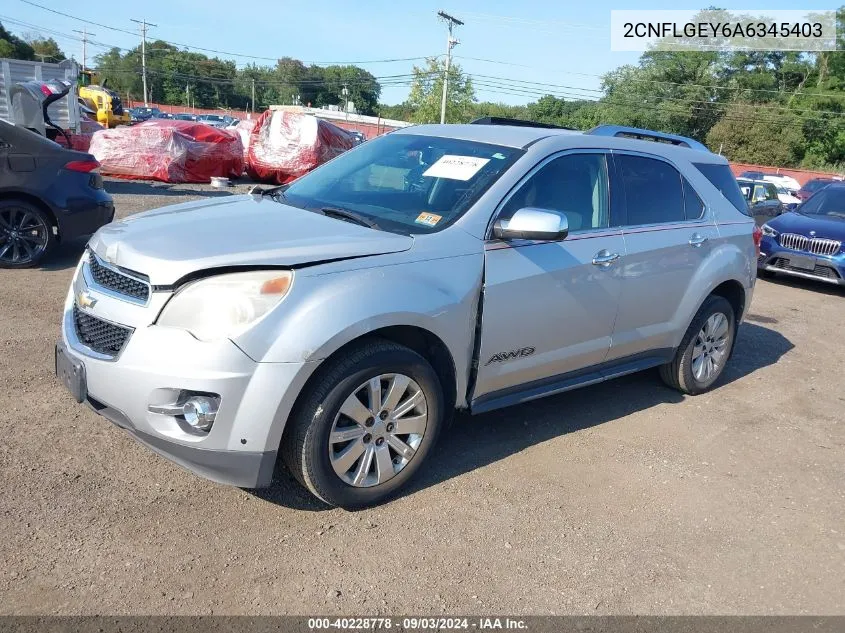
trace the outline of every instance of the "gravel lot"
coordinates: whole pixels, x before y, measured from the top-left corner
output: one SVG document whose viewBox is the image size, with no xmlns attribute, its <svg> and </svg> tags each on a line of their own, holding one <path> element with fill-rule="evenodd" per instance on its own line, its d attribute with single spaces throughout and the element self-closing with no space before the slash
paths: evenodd
<svg viewBox="0 0 845 633">
<path fill-rule="evenodd" d="M 845 614 L 845 346 L 842 290 L 820 285 L 779 280 L 759 282 L 750 316 L 741 328 L 735 355 L 719 387 L 708 395 L 686 398 L 664 387 L 653 371 L 525 405 L 475 417 L 461 416 L 443 437 L 430 463 L 407 494 L 385 506 L 355 513 L 326 509 L 301 490 L 280 466 L 273 489 L 256 493 L 209 483 L 159 458 L 102 418 L 74 402 L 53 377 L 53 343 L 58 339 L 62 302 L 84 243 L 64 245 L 41 270 L 0 271 L 0 595 L 3 614 L 439 614 L 443 613 L 588 614 Z M 120 215 L 210 195 L 230 195 L 207 187 L 108 181 Z"/>
</svg>

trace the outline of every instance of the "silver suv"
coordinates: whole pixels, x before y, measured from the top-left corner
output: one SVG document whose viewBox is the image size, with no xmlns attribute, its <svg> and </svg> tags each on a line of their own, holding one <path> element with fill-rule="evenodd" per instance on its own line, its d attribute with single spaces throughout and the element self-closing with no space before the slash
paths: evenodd
<svg viewBox="0 0 845 633">
<path fill-rule="evenodd" d="M 603 126 L 587 132 L 490 123 L 409 127 L 365 143 L 285 187 L 162 208 L 107 225 L 93 237 L 79 263 L 64 308 L 63 337 L 56 350 L 56 371 L 74 396 L 160 454 L 208 479 L 248 488 L 269 486 L 278 454 L 301 483 L 326 503 L 351 508 L 380 502 L 403 486 L 424 463 L 453 409 L 481 413 L 657 366 L 666 383 L 690 395 L 705 392 L 717 381 L 734 347 L 736 330 L 752 299 L 756 267 L 754 222 L 726 161 L 692 140 L 644 130 Z"/>
</svg>

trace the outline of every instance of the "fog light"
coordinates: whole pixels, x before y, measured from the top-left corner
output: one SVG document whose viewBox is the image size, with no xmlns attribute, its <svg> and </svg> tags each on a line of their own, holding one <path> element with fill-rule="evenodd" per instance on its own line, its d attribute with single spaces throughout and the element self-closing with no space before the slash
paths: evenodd
<svg viewBox="0 0 845 633">
<path fill-rule="evenodd" d="M 182 414 L 185 420 L 190 426 L 199 430 L 206 431 L 210 430 L 215 419 L 219 404 L 219 399 L 203 396 L 191 396 L 182 406 Z"/>
</svg>

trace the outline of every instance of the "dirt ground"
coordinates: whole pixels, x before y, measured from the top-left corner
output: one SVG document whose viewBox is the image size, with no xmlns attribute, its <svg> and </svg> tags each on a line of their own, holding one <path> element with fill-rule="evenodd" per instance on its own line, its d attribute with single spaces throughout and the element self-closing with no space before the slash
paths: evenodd
<svg viewBox="0 0 845 633">
<path fill-rule="evenodd" d="M 53 344 L 58 338 L 63 299 L 84 243 L 65 244 L 40 270 L 0 271 L 0 600 L 2 614 L 505 614 L 845 614 L 845 338 L 843 334 L 844 291 L 822 285 L 783 280 L 759 281 L 750 315 L 740 330 L 735 354 L 717 390 L 699 397 L 683 397 L 663 385 L 653 371 L 524 405 L 475 417 L 461 416 L 442 438 L 433 458 L 405 495 L 382 507 L 354 513 L 324 508 L 301 489 L 280 466 L 273 489 L 256 493 L 209 483 L 154 455 L 113 425 L 72 400 L 53 377 Z M 205 187 L 109 181 L 120 216 L 201 196 L 230 194 Z"/>
</svg>

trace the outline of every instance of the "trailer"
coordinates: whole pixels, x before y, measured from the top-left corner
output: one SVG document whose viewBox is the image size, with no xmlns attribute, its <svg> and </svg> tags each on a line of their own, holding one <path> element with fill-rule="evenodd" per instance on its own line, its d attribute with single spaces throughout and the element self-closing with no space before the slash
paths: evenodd
<svg viewBox="0 0 845 633">
<path fill-rule="evenodd" d="M 52 103 L 48 108 L 49 117 L 58 126 L 72 133 L 81 133 L 81 126 L 77 84 L 79 75 L 79 66 L 72 60 L 66 60 L 59 63 L 51 63 L 2 58 L 0 62 L 0 119 L 15 124 L 12 106 L 11 87 L 18 83 L 32 81 L 66 80 L 72 84 L 71 90 L 67 97 Z"/>
</svg>

